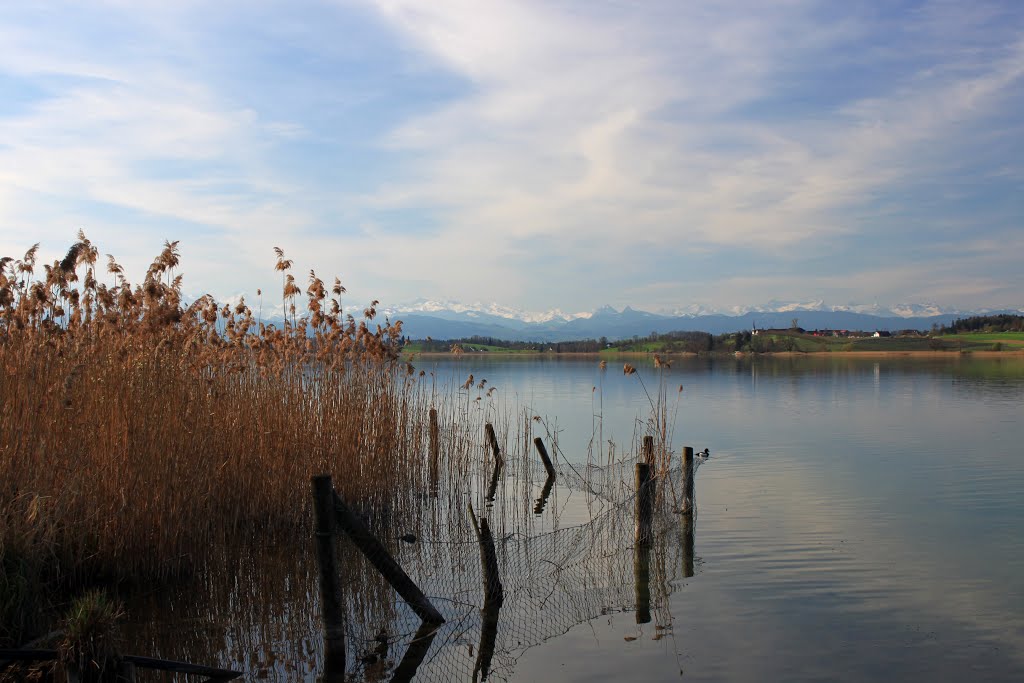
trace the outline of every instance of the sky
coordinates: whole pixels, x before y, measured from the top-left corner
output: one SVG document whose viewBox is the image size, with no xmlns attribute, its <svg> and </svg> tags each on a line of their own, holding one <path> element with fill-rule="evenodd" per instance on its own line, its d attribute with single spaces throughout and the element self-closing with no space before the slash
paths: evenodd
<svg viewBox="0 0 1024 683">
<path fill-rule="evenodd" d="M 186 292 L 228 298 L 280 295 L 273 246 L 294 260 L 296 279 L 342 277 L 350 302 L 398 305 L 420 299 L 491 302 L 527 310 L 587 311 L 608 304 L 661 312 L 692 307 L 728 310 L 773 300 L 886 305 L 928 302 L 962 310 L 1024 307 L 1024 2 L 911 2 L 599 0 L 337 0 L 216 2 L 121 0 L 0 2 L 0 254 L 18 258 L 37 241 L 44 261 L 62 257 L 80 229 L 137 281 L 167 240 L 179 240 Z"/>
</svg>

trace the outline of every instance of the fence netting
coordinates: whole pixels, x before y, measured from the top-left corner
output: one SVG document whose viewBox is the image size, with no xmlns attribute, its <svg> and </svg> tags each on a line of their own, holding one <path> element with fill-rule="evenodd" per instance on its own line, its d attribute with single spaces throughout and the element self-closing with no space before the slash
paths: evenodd
<svg viewBox="0 0 1024 683">
<path fill-rule="evenodd" d="M 641 452 L 598 462 L 571 462 L 553 447 L 553 480 L 529 440 L 502 436 L 500 454 L 494 454 L 480 430 L 480 448 L 473 467 L 432 482 L 429 466 L 424 468 L 423 485 L 404 505 L 367 506 L 357 511 L 388 551 L 446 619 L 444 624 L 428 628 L 343 533 L 337 539 L 345 617 L 347 665 L 344 680 L 497 681 L 512 679 L 518 661 L 526 652 L 594 619 L 610 614 L 634 612 L 638 626 L 657 637 L 673 637 L 670 597 L 695 570 L 694 527 L 696 512 L 680 514 L 685 476 L 680 455 L 660 445 L 658 466 L 653 467 L 656 495 L 650 543 L 637 543 L 635 468 L 648 456 Z M 205 610 L 188 600 L 170 604 L 154 596 L 153 611 L 163 615 L 160 633 L 140 611 L 136 625 L 139 651 L 241 669 L 264 680 L 316 680 L 322 673 L 323 642 L 316 561 L 311 551 L 294 551 L 295 546 L 313 547 L 312 529 L 308 543 L 274 543 L 240 556 L 226 554 L 222 570 L 210 573 L 205 591 L 221 603 Z"/>
</svg>

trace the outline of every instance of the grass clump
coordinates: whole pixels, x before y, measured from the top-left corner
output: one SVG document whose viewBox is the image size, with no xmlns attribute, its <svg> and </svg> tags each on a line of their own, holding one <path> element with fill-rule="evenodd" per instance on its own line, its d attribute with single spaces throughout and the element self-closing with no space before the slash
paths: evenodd
<svg viewBox="0 0 1024 683">
<path fill-rule="evenodd" d="M 74 674 L 81 683 L 112 683 L 118 680 L 118 666 L 120 654 L 120 623 L 125 613 L 118 603 L 99 590 L 92 590 L 75 599 L 62 622 L 63 637 L 58 646 L 58 667 L 70 679 L 69 674 Z"/>
</svg>

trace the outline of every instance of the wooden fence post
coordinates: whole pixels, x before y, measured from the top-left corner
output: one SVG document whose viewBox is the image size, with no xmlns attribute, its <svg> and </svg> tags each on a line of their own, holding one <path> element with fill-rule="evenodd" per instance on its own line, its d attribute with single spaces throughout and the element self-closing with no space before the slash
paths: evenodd
<svg viewBox="0 0 1024 683">
<path fill-rule="evenodd" d="M 485 434 L 493 453 L 495 459 L 495 463 L 485 499 L 489 502 L 494 502 L 496 495 L 496 491 L 499 481 L 503 464 L 500 448 L 497 441 L 494 429 L 491 423 L 485 423 Z"/>
<path fill-rule="evenodd" d="M 502 461 L 501 452 L 492 423 L 485 423 L 485 433 L 489 444 L 492 450 L 494 456 L 497 461 Z"/>
<path fill-rule="evenodd" d="M 344 672 L 346 666 L 344 615 L 340 577 L 336 561 L 335 538 L 334 490 L 330 475 L 319 475 L 312 478 L 315 518 L 315 533 L 320 584 L 321 602 L 321 609 L 324 625 L 325 659 L 325 673 L 329 675 Z"/>
<path fill-rule="evenodd" d="M 687 446 L 683 448 L 683 497 L 681 509 L 680 511 L 685 514 L 691 514 L 694 509 L 694 448 Z"/>
<path fill-rule="evenodd" d="M 645 436 L 643 439 L 643 448 L 644 462 L 651 466 L 655 466 L 654 445 L 654 440 L 653 436 Z"/>
<path fill-rule="evenodd" d="M 636 529 L 634 549 L 634 577 L 637 607 L 636 620 L 638 624 L 650 622 L 650 548 L 653 534 L 652 529 L 653 506 L 655 491 L 655 483 L 651 477 L 651 465 L 645 462 L 635 464 L 635 480 L 636 490 L 635 507 Z M 648 444 L 647 440 L 652 437 L 645 437 L 645 451 Z"/>
<path fill-rule="evenodd" d="M 534 440 L 535 446 L 541 458 L 549 479 L 556 477 L 556 472 L 548 454 L 542 438 L 537 436 Z"/>
<path fill-rule="evenodd" d="M 634 574 L 636 605 L 636 624 L 648 623 L 651 621 L 650 604 L 651 600 L 650 587 L 650 561 L 651 545 L 647 543 L 635 543 L 634 548 Z"/>
<path fill-rule="evenodd" d="M 486 518 L 480 518 L 478 535 L 481 557 L 481 564 L 485 591 L 484 596 L 484 609 L 489 605 L 500 606 L 503 602 L 503 588 L 500 578 L 495 546 L 493 536 Z"/>
<path fill-rule="evenodd" d="M 636 491 L 635 504 L 636 544 L 647 544 L 651 543 L 652 529 L 653 504 L 655 493 L 655 483 L 651 477 L 651 467 L 646 463 L 636 463 L 635 468 L 635 479 Z"/>
<path fill-rule="evenodd" d="M 376 569 L 424 621 L 435 624 L 445 623 L 443 617 L 360 518 L 352 512 L 335 491 L 331 490 L 336 523 L 346 532 L 350 539 Z"/>
<path fill-rule="evenodd" d="M 682 524 L 682 550 L 683 576 L 688 579 L 694 575 L 695 537 L 695 520 L 692 514 L 683 515 Z"/>
<path fill-rule="evenodd" d="M 439 430 L 437 409 L 431 408 L 429 412 L 429 454 L 430 460 L 429 467 L 429 471 L 431 490 L 432 494 L 436 495 L 438 490 L 439 474 Z"/>
<path fill-rule="evenodd" d="M 482 517 L 477 520 L 471 508 L 470 512 L 479 543 L 484 592 L 482 612 L 481 638 L 478 648 L 478 655 L 474 668 L 474 681 L 478 673 L 482 675 L 480 680 L 486 680 L 495 648 L 499 612 L 503 602 L 503 587 L 500 579 L 495 544 L 487 519 Z"/>
</svg>

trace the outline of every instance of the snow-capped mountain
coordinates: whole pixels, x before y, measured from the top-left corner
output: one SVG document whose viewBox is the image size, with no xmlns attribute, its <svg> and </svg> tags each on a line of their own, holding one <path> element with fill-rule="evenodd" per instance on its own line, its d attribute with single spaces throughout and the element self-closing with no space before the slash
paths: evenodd
<svg viewBox="0 0 1024 683">
<path fill-rule="evenodd" d="M 442 314 L 447 313 L 462 314 L 470 318 L 488 316 L 533 324 L 555 321 L 567 321 L 579 318 L 588 318 L 593 314 L 589 312 L 567 313 L 558 308 L 540 312 L 523 310 L 494 303 L 483 304 L 479 302 L 470 304 L 449 300 L 443 301 L 419 299 L 413 302 L 390 307 L 385 311 L 390 315 L 408 313 Z"/>
<path fill-rule="evenodd" d="M 789 327 L 795 317 L 804 329 L 848 329 L 897 331 L 904 329 L 929 330 L 935 324 L 941 325 L 978 312 L 964 312 L 931 304 L 902 304 L 890 307 L 857 304 L 829 305 L 820 300 L 798 302 L 772 301 L 762 305 L 721 310 L 699 304 L 693 304 L 655 313 L 626 307 L 621 310 L 605 305 L 591 312 L 569 313 L 556 309 L 540 312 L 526 311 L 496 304 L 465 304 L 460 302 L 419 300 L 411 304 L 395 306 L 385 311 L 388 316 L 403 320 L 405 333 L 412 338 L 450 339 L 477 336 L 511 340 L 554 341 L 605 337 L 615 339 L 676 331 L 701 331 L 717 334 L 747 329 Z"/>
<path fill-rule="evenodd" d="M 898 317 L 902 318 L 923 317 L 963 313 L 959 309 L 941 306 L 933 303 L 902 303 L 889 306 L 883 306 L 877 303 L 871 304 L 827 304 L 821 299 L 801 302 L 792 302 L 773 300 L 763 304 L 748 306 L 737 306 L 721 309 L 695 304 L 683 307 L 678 307 L 664 313 L 668 315 L 681 316 L 713 315 L 720 314 L 739 316 L 751 313 L 782 313 L 808 311 L 837 312 L 846 312 L 885 317 Z"/>
</svg>

